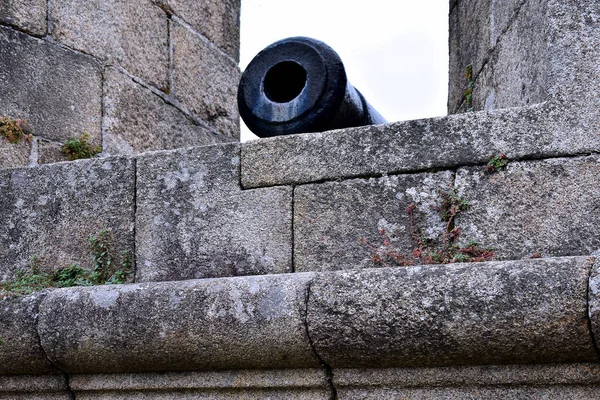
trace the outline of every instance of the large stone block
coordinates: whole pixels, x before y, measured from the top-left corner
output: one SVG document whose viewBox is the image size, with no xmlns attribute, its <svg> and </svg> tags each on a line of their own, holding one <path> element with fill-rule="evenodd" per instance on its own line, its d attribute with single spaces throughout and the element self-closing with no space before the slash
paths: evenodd
<svg viewBox="0 0 600 400">
<path fill-rule="evenodd" d="M 600 248 L 600 236 L 597 231 L 600 221 L 600 185 L 597 180 L 600 175 L 600 158 L 596 156 L 509 163 L 505 171 L 489 174 L 481 167 L 472 167 L 460 169 L 457 174 L 456 185 L 459 194 L 470 203 L 469 211 L 457 217 L 457 226 L 461 226 L 463 238 L 473 239 L 493 248 L 497 257 L 501 259 L 513 259 L 531 256 L 539 252 L 546 256 L 587 255 Z"/>
<path fill-rule="evenodd" d="M 101 400 L 128 399 L 141 396 L 145 399 L 164 399 L 168 400 L 199 399 L 222 400 L 233 399 L 256 399 L 325 400 L 330 398 L 325 375 L 322 369 L 294 369 L 268 370 L 255 370 L 184 372 L 129 374 L 75 375 L 71 377 L 70 386 L 79 398 L 92 398 Z"/>
<path fill-rule="evenodd" d="M 588 399 L 593 393 L 598 391 L 600 383 L 600 369 L 597 364 L 584 363 L 580 364 L 515 365 L 497 366 L 476 366 L 433 368 L 348 369 L 335 369 L 334 374 L 334 384 L 340 399 L 383 399 L 394 398 L 419 399 L 440 398 L 444 399 L 485 398 L 498 399 L 551 398 Z"/>
<path fill-rule="evenodd" d="M 105 72 L 104 93 L 103 150 L 113 155 L 120 154 L 135 154 L 147 151 L 188 147 L 218 143 L 235 140 L 231 137 L 217 135 L 205 127 L 194 124 L 185 114 L 156 95 L 149 90 L 141 86 L 115 68 L 108 68 Z"/>
<path fill-rule="evenodd" d="M 0 400 L 72 400 L 72 393 L 69 392 L 66 381 L 65 375 L 8 375 L 0 376 Z"/>
<path fill-rule="evenodd" d="M 112 249 L 115 255 L 133 249 L 134 197 L 134 161 L 120 158 L 106 158 L 44 165 L 36 168 L 22 168 L 0 171 L 0 218 L 3 222 L 0 226 L 0 279 L 11 279 L 19 269 L 24 269 L 32 263 L 42 271 L 47 271 L 75 263 L 85 267 L 92 267 L 92 255 L 88 241 L 89 235 L 96 235 L 103 230 L 108 230 L 112 239 Z"/>
<path fill-rule="evenodd" d="M 237 108 L 237 88 L 240 77 L 239 69 L 236 64 L 219 52 L 214 49 L 202 38 L 192 32 L 182 25 L 173 21 L 171 23 L 174 67 L 173 65 L 173 95 L 196 115 L 213 126 L 224 135 L 239 138 L 239 114 Z"/>
<path fill-rule="evenodd" d="M 492 365 L 528 363 L 595 362 L 598 358 L 588 327 L 587 314 L 587 283 L 593 259 L 584 257 L 549 259 L 375 269 L 319 274 L 311 284 L 307 315 L 308 331 L 317 352 L 332 368 L 403 367 L 459 365 Z"/>
<path fill-rule="evenodd" d="M 30 163 L 31 143 L 25 141 L 15 144 L 10 143 L 2 137 L 0 137 L 0 169 L 3 169 L 28 165 Z"/>
<path fill-rule="evenodd" d="M 446 227 L 436 208 L 441 201 L 438 192 L 446 192 L 451 188 L 453 175 L 450 171 L 432 174 L 401 175 L 368 180 L 362 179 L 297 186 L 294 193 L 294 254 L 296 271 L 320 271 L 374 267 L 371 257 L 374 251 L 360 241 L 364 237 L 370 245 L 385 250 L 393 249 L 410 255 L 417 245 L 412 238 L 408 206 L 415 205 L 413 212 L 414 228 L 422 231 L 423 239 L 440 242 Z M 390 238 L 390 247 L 385 247 L 380 230 L 385 230 L 385 235 Z"/>
<path fill-rule="evenodd" d="M 47 30 L 47 0 L 4 0 L 0 5 L 0 22 L 17 27 L 17 28 L 36 36 L 42 36 L 46 34 Z"/>
<path fill-rule="evenodd" d="M 505 153 L 512 159 L 569 155 L 600 151 L 600 122 L 594 122 L 599 128 L 586 122 L 575 113 L 565 118 L 565 108 L 561 105 L 547 103 L 531 107 L 454 115 L 445 117 L 400 122 L 390 124 L 256 140 L 242 144 L 242 185 L 246 188 L 287 184 L 293 184 L 404 172 L 422 171 L 431 168 L 450 168 L 477 163 L 486 164 L 492 154 Z M 590 121 L 593 115 L 590 110 L 586 121 Z"/>
<path fill-rule="evenodd" d="M 37 321 L 39 304 L 44 295 L 36 294 L 20 298 L 3 299 L 0 293 L 0 375 L 26 374 L 31 375 L 48 373 L 49 374 L 58 373 L 47 358 L 39 341 L 37 329 Z M 0 376 L 0 397 L 4 386 Z"/>
<path fill-rule="evenodd" d="M 239 187 L 239 144 L 227 144 L 176 151 L 156 153 L 140 156 L 138 162 L 136 236 L 136 249 L 138 264 L 137 281 L 154 281 L 291 272 L 291 256 L 292 190 L 287 187 L 267 188 L 258 190 L 242 191 Z"/>
<path fill-rule="evenodd" d="M 0 111 L 0 116 L 26 119 L 30 129 L 35 135 L 60 141 L 85 133 L 89 133 L 92 143 L 100 144 L 101 123 L 102 81 L 100 70 L 96 62 L 90 57 L 64 49 L 55 44 L 34 38 L 7 28 L 0 27 Z"/>
<path fill-rule="evenodd" d="M 82 288 L 57 289 L 49 293 L 40 306 L 39 327 L 41 342 L 49 357 L 61 370 L 71 373 L 117 373 L 121 372 L 218 370 L 298 368 L 319 368 L 319 363 L 310 345 L 303 318 L 310 274 L 288 274 L 275 276 L 232 278 L 121 285 L 110 285 Z"/>
<path fill-rule="evenodd" d="M 500 15 L 500 19 L 508 18 L 506 14 L 510 14 L 505 8 L 513 11 L 513 20 L 504 30 L 497 34 L 498 43 L 490 54 L 489 60 L 476 80 L 473 92 L 473 102 L 472 107 L 476 110 L 487 110 L 528 105 L 542 102 L 548 99 L 548 78 L 549 74 L 548 55 L 548 46 L 540 44 L 540 37 L 547 37 L 549 33 L 546 10 L 547 0 L 531 0 L 517 7 L 507 2 L 494 1 L 492 15 Z M 499 31 L 494 24 L 494 30 Z"/>
<path fill-rule="evenodd" d="M 197 31 L 202 34 L 237 61 L 239 60 L 240 22 L 240 0 L 211 0 L 199 2 L 192 0 L 156 0 L 157 4 L 179 17 L 190 25 Z"/>
<path fill-rule="evenodd" d="M 168 21 L 165 13 L 153 5 L 150 0 L 132 0 L 128 1 L 108 0 L 62 0 L 51 2 L 51 21 L 50 31 L 54 39 L 68 46 L 113 63 L 117 63 L 133 74 L 139 76 L 162 90 L 168 90 L 169 47 L 168 42 Z"/>
<path fill-rule="evenodd" d="M 467 107 L 464 103 L 465 91 L 467 87 L 466 69 L 470 65 L 475 77 L 487 62 L 488 54 L 490 47 L 490 0 L 460 0 L 451 10 L 449 17 L 449 88 L 448 109 L 449 113 L 455 113 L 459 111 L 465 111 Z"/>
</svg>

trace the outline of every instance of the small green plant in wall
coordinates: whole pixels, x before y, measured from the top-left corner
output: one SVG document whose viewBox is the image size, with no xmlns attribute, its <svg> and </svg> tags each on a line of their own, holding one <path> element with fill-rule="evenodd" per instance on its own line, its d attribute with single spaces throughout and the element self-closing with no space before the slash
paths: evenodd
<svg viewBox="0 0 600 400">
<path fill-rule="evenodd" d="M 21 119 L 13 119 L 9 117 L 0 117 L 0 136 L 4 137 L 8 142 L 12 144 L 16 144 L 25 141 L 31 141 L 33 137 L 30 133 L 27 133 L 27 125 L 25 120 Z"/>
<path fill-rule="evenodd" d="M 494 256 L 493 249 L 481 247 L 477 242 L 472 240 L 463 245 L 456 244 L 461 231 L 455 224 L 455 220 L 458 215 L 468 209 L 469 202 L 461 198 L 454 189 L 438 192 L 439 202 L 435 208 L 441 219 L 446 224 L 441 245 L 437 245 L 430 241 L 424 239 L 421 230 L 416 226 L 414 215 L 416 207 L 413 203 L 407 207 L 411 237 L 414 247 L 410 254 L 395 249 L 391 244 L 391 239 L 383 229 L 379 232 L 383 240 L 383 244 L 378 246 L 371 244 L 361 237 L 361 243 L 371 250 L 371 260 L 376 265 L 388 266 L 392 264 L 403 266 L 408 266 L 422 264 L 443 264 L 461 262 L 481 262 L 491 260 Z"/>
<path fill-rule="evenodd" d="M 467 111 L 473 111 L 473 91 L 475 83 L 473 79 L 473 65 L 468 65 L 465 70 L 465 77 L 467 81 L 467 87 L 464 93 L 464 99 Z"/>
<path fill-rule="evenodd" d="M 89 142 L 90 139 L 89 134 L 85 133 L 78 137 L 74 137 L 65 142 L 61 149 L 62 153 L 66 156 L 68 160 L 72 161 L 74 160 L 91 158 L 99 154 L 102 150 L 101 146 L 92 146 Z"/>
<path fill-rule="evenodd" d="M 87 269 L 75 264 L 71 264 L 48 273 L 39 272 L 39 260 L 35 256 L 30 263 L 30 271 L 26 272 L 22 270 L 18 271 L 14 279 L 0 282 L 0 300 L 12 297 L 29 294 L 43 289 L 79 286 L 89 286 L 107 284 L 120 284 L 125 283 L 131 271 L 132 262 L 130 252 L 123 252 L 118 259 L 111 250 L 112 242 L 109 231 L 103 230 L 96 235 L 90 236 L 89 242 L 93 263 L 92 269 Z"/>
<path fill-rule="evenodd" d="M 485 170 L 490 173 L 501 171 L 505 169 L 509 162 L 508 158 L 505 154 L 501 153 L 500 154 L 492 156 L 485 167 Z"/>
</svg>

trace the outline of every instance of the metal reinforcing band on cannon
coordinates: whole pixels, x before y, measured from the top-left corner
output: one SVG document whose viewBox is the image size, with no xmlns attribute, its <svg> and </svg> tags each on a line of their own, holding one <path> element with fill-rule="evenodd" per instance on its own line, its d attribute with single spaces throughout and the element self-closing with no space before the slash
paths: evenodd
<svg viewBox="0 0 600 400">
<path fill-rule="evenodd" d="M 259 137 L 267 137 L 307 132 L 317 132 L 334 129 L 385 123 L 386 121 L 348 81 L 343 64 L 338 54 L 323 42 L 305 37 L 292 37 L 274 43 L 262 50 L 250 63 L 243 74 L 238 89 L 238 105 L 241 116 L 249 129 Z"/>
</svg>

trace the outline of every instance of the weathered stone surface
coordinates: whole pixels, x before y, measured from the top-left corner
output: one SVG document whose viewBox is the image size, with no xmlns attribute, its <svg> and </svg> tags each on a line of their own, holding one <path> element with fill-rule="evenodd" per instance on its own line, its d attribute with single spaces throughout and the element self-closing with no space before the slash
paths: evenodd
<svg viewBox="0 0 600 400">
<path fill-rule="evenodd" d="M 439 388 L 431 387 L 404 389 L 384 388 L 376 388 L 372 390 L 368 390 L 351 388 L 346 390 L 340 390 L 338 398 L 342 400 L 358 399 L 363 400 L 395 399 L 420 400 L 438 399 L 443 400 L 465 399 L 480 400 L 492 400 L 501 399 L 510 400 L 533 399 L 562 399 L 587 400 L 597 396 L 600 386 L 557 386 L 541 387 L 534 386 L 530 387 L 477 387 L 469 388 L 455 387 Z"/>
<path fill-rule="evenodd" d="M 405 388 L 430 386 L 437 387 L 457 386 L 462 387 L 477 387 L 509 385 L 522 386 L 579 385 L 595 385 L 600 384 L 600 366 L 595 363 L 579 363 L 577 364 L 553 364 L 519 365 L 469 366 L 461 366 L 437 368 L 419 368 L 335 369 L 333 383 L 338 389 L 350 386 L 356 386 L 365 388 L 372 387 Z"/>
<path fill-rule="evenodd" d="M 598 360 L 588 329 L 586 302 L 587 280 L 593 260 L 582 257 L 434 266 L 424 266 L 347 271 L 318 275 L 311 285 L 307 315 L 308 330 L 317 353 L 333 368 L 392 367 L 530 363 L 585 362 Z"/>
<path fill-rule="evenodd" d="M 134 395 L 143 393 L 144 398 L 155 399 L 186 399 L 257 399 L 274 398 L 297 399 L 330 399 L 324 372 L 319 369 L 289 369 L 287 370 L 249 370 L 231 371 L 167 373 L 91 375 L 73 375 L 70 381 L 70 386 L 78 396 L 96 396 L 100 399 L 129 399 Z M 185 394 L 181 394 L 181 390 L 185 390 Z M 105 394 L 97 394 L 100 390 Z"/>
<path fill-rule="evenodd" d="M 92 257 L 88 241 L 89 235 L 96 235 L 102 230 L 109 230 L 113 240 L 112 249 L 115 254 L 133 249 L 134 197 L 134 161 L 117 157 L 46 165 L 33 168 L 22 168 L 0 171 L 0 218 L 3 222 L 0 226 L 0 279 L 10 279 L 20 269 L 27 268 L 34 256 L 36 265 L 42 271 L 47 271 L 74 263 L 87 267 L 92 267 Z"/>
<path fill-rule="evenodd" d="M 92 142 L 100 144 L 102 86 L 100 70 L 96 62 L 90 57 L 63 49 L 55 44 L 37 39 L 4 27 L 0 27 L 0 110 L 0 116 L 25 119 L 33 134 L 50 139 L 61 141 L 85 132 L 89 134 Z"/>
<path fill-rule="evenodd" d="M 445 192 L 452 187 L 453 174 L 448 172 L 432 174 L 401 175 L 368 180 L 362 179 L 297 186 L 294 193 L 294 254 L 296 271 L 319 271 L 362 268 L 377 266 L 370 260 L 374 250 L 365 244 L 361 244 L 361 238 L 365 238 L 368 244 L 384 251 L 392 250 L 409 255 L 417 246 L 412 239 L 408 206 L 415 205 L 413 222 L 415 229 L 420 229 L 425 239 L 441 242 L 446 223 L 442 221 L 436 208 L 440 202 L 438 191 Z M 379 232 L 385 229 L 385 236 L 390 238 L 390 246 L 384 246 L 384 236 Z"/>
<path fill-rule="evenodd" d="M 471 66 L 475 78 L 480 70 L 487 62 L 488 52 L 490 48 L 490 4 L 490 0 L 458 1 L 449 16 L 449 86 L 448 109 L 449 113 L 464 112 L 469 107 L 463 103 L 465 91 L 467 88 L 466 67 Z"/>
<path fill-rule="evenodd" d="M 195 30 L 204 35 L 215 44 L 237 61 L 239 61 L 240 21 L 240 0 L 227 0 L 223 1 L 215 0 L 204 1 L 200 3 L 193 0 L 156 0 L 156 3 L 179 17 L 192 26 Z"/>
<path fill-rule="evenodd" d="M 428 398 L 454 399 L 505 398 L 514 399 L 533 398 L 554 398 L 587 399 L 599 390 L 600 372 L 597 364 L 550 364 L 544 365 L 475 366 L 461 367 L 431 368 L 357 369 L 335 369 L 334 374 L 334 384 L 340 399 L 349 399 Z"/>
<path fill-rule="evenodd" d="M 39 329 L 42 344 L 50 359 L 63 370 L 72 373 L 112 373 L 125 372 L 281 368 L 319 368 L 318 361 L 310 346 L 303 321 L 308 283 L 313 274 L 287 274 L 266 276 L 123 285 L 112 285 L 83 288 L 58 289 L 49 293 L 40 306 Z"/>
<path fill-rule="evenodd" d="M 235 140 L 228 136 L 218 136 L 205 127 L 196 125 L 179 110 L 166 102 L 149 90 L 141 86 L 115 68 L 108 68 L 105 73 L 104 92 L 104 106 L 105 114 L 103 122 L 103 136 L 104 150 L 110 154 L 135 154 L 147 151 L 178 148 L 220 143 Z"/>
<path fill-rule="evenodd" d="M 456 185 L 459 195 L 470 203 L 469 211 L 458 216 L 456 224 L 462 228 L 461 240 L 473 239 L 494 249 L 498 259 L 514 259 L 528 257 L 539 251 L 545 256 L 587 255 L 600 248 L 600 235 L 597 230 L 600 223 L 600 187 L 598 180 L 600 173 L 600 156 L 577 158 L 560 158 L 537 161 L 509 163 L 505 171 L 492 174 L 486 173 L 482 167 L 463 168 L 457 172 Z"/>
<path fill-rule="evenodd" d="M 137 281 L 156 281 L 291 272 L 292 198 L 291 188 L 281 187 L 247 191 L 241 191 L 239 187 L 239 144 L 227 144 L 143 155 L 138 158 L 136 235 Z"/>
<path fill-rule="evenodd" d="M 595 258 L 595 262 L 592 269 L 589 280 L 588 301 L 588 313 L 591 323 L 592 332 L 597 344 L 600 339 L 600 249 L 594 253 Z"/>
<path fill-rule="evenodd" d="M 46 164 L 67 161 L 67 157 L 65 155 L 62 151 L 62 143 L 56 142 L 40 139 L 38 142 L 38 160 L 39 164 Z"/>
<path fill-rule="evenodd" d="M 569 155 L 600 151 L 600 136 L 593 132 L 595 128 L 574 114 L 565 120 L 563 106 L 551 102 L 526 108 L 462 114 L 445 117 L 401 122 L 391 124 L 257 140 L 244 143 L 242 147 L 242 185 L 246 188 L 286 184 L 313 182 L 373 175 L 424 170 L 437 167 L 449 168 L 477 163 L 487 163 L 491 155 L 505 153 L 512 159 Z"/>
<path fill-rule="evenodd" d="M 171 21 L 174 66 L 173 67 L 173 95 L 199 117 L 213 126 L 224 135 L 239 138 L 239 116 L 236 97 L 240 75 L 239 68 L 230 60 L 222 54 L 209 46 L 204 40 L 180 24 Z"/>
<path fill-rule="evenodd" d="M 153 5 L 150 0 L 133 0 L 127 1 L 109 0 L 62 0 L 51 3 L 51 33 L 53 38 L 66 45 L 94 56 L 120 65 L 133 74 L 141 77 L 162 90 L 167 90 L 169 58 L 168 41 L 168 21 L 165 13 Z"/>
<path fill-rule="evenodd" d="M 36 326 L 38 314 L 38 306 L 44 294 L 37 294 L 19 298 L 12 298 L 4 300 L 0 297 L 0 375 L 57 373 L 47 358 L 39 342 Z M 0 376 L 0 396 L 3 392 L 4 384 Z"/>
<path fill-rule="evenodd" d="M 47 28 L 47 0 L 5 0 L 0 5 L 0 22 L 17 27 L 17 28 L 36 36 L 42 36 L 46 34 Z"/>
<path fill-rule="evenodd" d="M 17 144 L 12 144 L 0 136 L 0 169 L 10 168 L 28 165 L 30 161 L 31 143 L 24 141 Z"/>
<path fill-rule="evenodd" d="M 473 102 L 472 106 L 475 110 L 505 108 L 509 107 L 524 106 L 541 102 L 548 99 L 548 78 L 549 68 L 547 64 L 548 56 L 548 46 L 540 45 L 540 38 L 548 37 L 548 26 L 545 6 L 548 0 L 531 0 L 518 5 L 497 1 L 493 2 L 493 7 L 501 19 L 507 17 L 511 10 L 514 15 L 509 26 L 505 28 L 497 45 L 490 54 L 489 59 L 476 81 L 473 93 Z M 500 30 L 493 27 L 496 32 Z"/>
<path fill-rule="evenodd" d="M 72 396 L 67 390 L 65 378 L 63 375 L 20 375 L 4 376 L 0 375 L 0 399 L 5 400 L 64 400 L 71 400 Z"/>
</svg>

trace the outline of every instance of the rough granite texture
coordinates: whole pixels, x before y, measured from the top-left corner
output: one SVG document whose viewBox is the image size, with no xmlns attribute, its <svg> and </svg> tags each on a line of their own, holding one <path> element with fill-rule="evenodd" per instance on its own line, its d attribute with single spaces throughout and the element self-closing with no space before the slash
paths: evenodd
<svg viewBox="0 0 600 400">
<path fill-rule="evenodd" d="M 582 257 L 515 261 L 374 269 L 320 274 L 311 284 L 307 315 L 308 331 L 317 352 L 327 364 L 334 368 L 437 366 L 491 364 L 576 362 L 598 361 L 588 329 L 586 304 L 587 282 L 592 260 Z"/>
<path fill-rule="evenodd" d="M 6 24 L 14 26 L 19 29 L 36 36 L 42 36 L 46 34 L 47 28 L 47 0 L 3 0 L 0 4 L 0 22 Z"/>
<path fill-rule="evenodd" d="M 216 128 L 223 135 L 239 138 L 239 115 L 237 107 L 237 89 L 240 77 L 239 69 L 235 63 L 213 48 L 202 38 L 195 34 L 179 23 L 171 21 L 173 56 L 174 63 L 173 72 L 173 95 L 197 116 Z"/>
<path fill-rule="evenodd" d="M 92 267 L 92 256 L 88 240 L 89 236 L 98 234 L 102 230 L 109 230 L 112 237 L 114 254 L 133 250 L 134 196 L 134 160 L 115 157 L 44 165 L 36 168 L 19 168 L 0 171 L 0 218 L 3 222 L 0 226 L 0 280 L 12 278 L 19 269 L 26 269 L 30 266 L 32 258 L 36 258 L 35 264 L 42 271 L 47 271 L 74 263 L 87 267 Z"/>
<path fill-rule="evenodd" d="M 475 387 L 441 388 L 429 387 L 409 389 L 379 388 L 372 390 L 367 390 L 360 388 L 341 389 L 338 394 L 339 400 L 370 400 L 391 399 L 414 400 L 428 400 L 432 399 L 441 400 L 495 400 L 499 399 L 508 400 L 536 399 L 545 400 L 557 399 L 586 400 L 598 397 L 599 386 L 558 386 L 535 387 Z"/>
<path fill-rule="evenodd" d="M 10 143 L 2 137 L 0 137 L 0 169 L 3 169 L 21 166 L 26 166 L 30 164 L 31 143 L 25 141 L 15 144 Z"/>
<path fill-rule="evenodd" d="M 65 155 L 62 151 L 62 143 L 40 139 L 37 143 L 39 148 L 37 149 L 38 155 L 38 164 L 46 164 L 67 161 L 67 157 Z"/>
<path fill-rule="evenodd" d="M 288 187 L 280 187 L 243 191 L 239 187 L 239 144 L 224 144 L 184 150 L 152 153 L 138 157 L 137 201 L 136 226 L 137 281 L 157 281 L 291 272 L 292 264 L 292 190 Z"/>
<path fill-rule="evenodd" d="M 256 140 L 242 144 L 242 184 L 244 188 L 303 183 L 404 172 L 417 172 L 433 168 L 450 168 L 477 163 L 485 164 L 493 154 L 506 153 L 511 159 L 550 157 L 600 151 L 600 126 L 594 132 L 595 127 L 575 116 L 563 119 L 564 107 L 552 102 L 524 108 L 462 114 L 436 118 L 399 122 L 390 124 Z"/>
<path fill-rule="evenodd" d="M 169 51 L 168 46 L 168 22 L 166 14 L 149 0 L 131 0 L 127 1 L 109 0 L 63 0 L 51 2 L 50 12 L 51 18 L 50 32 L 54 39 L 68 46 L 112 63 L 116 63 L 135 75 L 139 76 L 162 90 L 168 90 Z"/>
<path fill-rule="evenodd" d="M 211 0 L 199 2 L 192 0 L 155 0 L 158 5 L 170 13 L 174 14 L 190 25 L 193 29 L 202 34 L 224 51 L 237 62 L 239 59 L 239 53 L 240 31 L 239 27 L 240 19 L 240 0 Z"/>
<path fill-rule="evenodd" d="M 393 250 L 403 253 L 410 254 L 417 246 L 412 239 L 408 206 L 415 205 L 413 222 L 415 229 L 420 229 L 425 240 L 432 240 L 440 244 L 446 226 L 436 209 L 440 201 L 438 191 L 448 191 L 452 186 L 453 175 L 450 171 L 438 173 L 390 176 L 377 179 L 360 179 L 296 186 L 294 194 L 294 254 L 296 271 L 319 271 L 373 267 L 371 255 L 375 252 L 365 244 L 361 244 L 361 238 L 365 238 L 370 245 L 385 251 Z M 385 237 L 390 238 L 390 246 L 384 246 Z M 379 232 L 385 229 L 385 236 Z"/>
<path fill-rule="evenodd" d="M 41 342 L 49 357 L 61 370 L 71 373 L 219 370 L 225 369 L 298 368 L 319 368 L 319 363 L 311 348 L 303 320 L 308 282 L 314 276 L 310 274 L 284 275 L 121 285 L 110 285 L 87 288 L 58 289 L 49 293 L 40 306 L 39 327 Z"/>
<path fill-rule="evenodd" d="M 101 122 L 101 76 L 98 64 L 90 57 L 64 49 L 55 44 L 32 37 L 0 26 L 0 104 L 0 116 L 26 119 L 29 128 L 34 135 L 60 141 L 87 132 L 93 143 L 100 144 Z"/>
<path fill-rule="evenodd" d="M 104 94 L 103 150 L 111 155 L 124 154 L 130 155 L 153 150 L 180 148 L 219 143 L 234 140 L 230 137 L 216 135 L 207 128 L 195 124 L 179 110 L 166 102 L 148 89 L 142 87 L 116 68 L 109 68 L 105 71 Z"/>
<path fill-rule="evenodd" d="M 490 56 L 489 60 L 476 79 L 473 92 L 472 107 L 476 110 L 487 110 L 528 105 L 542 102 L 548 98 L 547 90 L 549 82 L 548 75 L 549 69 L 546 63 L 548 59 L 547 46 L 540 44 L 540 38 L 548 36 L 546 9 L 547 0 L 529 0 L 513 12 L 517 15 L 503 34 Z M 515 7 L 508 2 L 493 8 Z M 513 55 L 519 53 L 519 58 Z M 501 2 L 495 0 L 494 4 Z"/>
<path fill-rule="evenodd" d="M 593 254 L 596 258 L 590 276 L 588 289 L 588 315 L 590 319 L 593 334 L 596 339 L 600 338 L 600 249 Z"/>
<path fill-rule="evenodd" d="M 286 369 L 282 370 L 251 370 L 200 372 L 131 374 L 89 375 L 73 375 L 70 381 L 70 387 L 79 396 L 99 396 L 93 398 L 108 399 L 129 399 L 134 395 L 142 396 L 152 399 L 180 399 L 184 398 L 197 399 L 270 399 L 329 399 L 329 392 L 324 372 L 319 369 Z M 180 391 L 185 389 L 185 394 L 181 393 L 169 395 L 169 391 Z M 108 393 L 98 394 L 99 390 Z"/>
<path fill-rule="evenodd" d="M 578 363 L 576 364 L 499 365 L 489 366 L 459 366 L 436 368 L 389 368 L 335 369 L 333 382 L 338 389 L 343 387 L 356 386 L 366 388 L 386 387 L 391 388 L 415 388 L 428 386 L 439 387 L 478 387 L 507 385 L 524 386 L 575 385 L 600 385 L 600 366 L 596 363 Z"/>
<path fill-rule="evenodd" d="M 530 256 L 538 252 L 547 257 L 574 255 L 588 255 L 600 248 L 600 186 L 597 181 L 600 174 L 600 156 L 576 158 L 559 158 L 546 160 L 509 163 L 506 170 L 491 174 L 487 173 L 480 167 L 460 168 L 457 173 L 456 184 L 459 195 L 470 203 L 469 211 L 459 215 L 456 221 L 462 232 L 459 238 L 463 241 L 473 240 L 493 248 L 498 259 L 517 259 Z"/>
<path fill-rule="evenodd" d="M 40 344 L 36 327 L 38 315 L 38 306 L 44 294 L 37 294 L 19 298 L 12 298 L 5 300 L 0 299 L 0 375 L 27 374 L 48 374 L 57 373 L 46 357 L 43 349 Z M 0 377 L 0 395 L 6 385 Z"/>
</svg>

